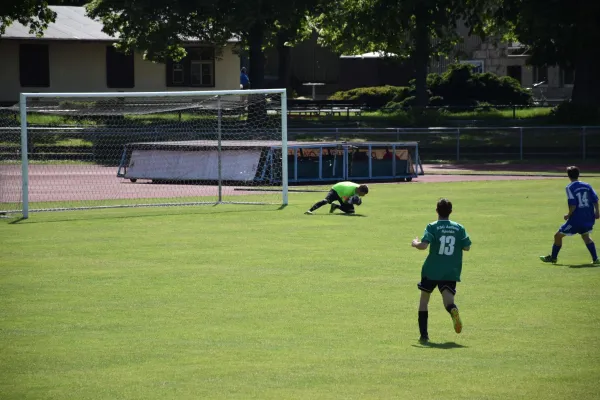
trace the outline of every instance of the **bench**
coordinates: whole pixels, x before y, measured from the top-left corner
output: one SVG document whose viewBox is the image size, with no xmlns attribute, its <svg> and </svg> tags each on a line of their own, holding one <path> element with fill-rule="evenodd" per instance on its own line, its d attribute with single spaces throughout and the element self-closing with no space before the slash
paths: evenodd
<svg viewBox="0 0 600 400">
<path fill-rule="evenodd" d="M 343 100 L 288 100 L 287 104 L 288 110 L 288 115 L 297 115 L 318 116 L 322 113 L 332 116 L 345 114 L 349 118 L 351 112 L 359 115 L 367 108 L 365 104 L 360 102 Z"/>
</svg>

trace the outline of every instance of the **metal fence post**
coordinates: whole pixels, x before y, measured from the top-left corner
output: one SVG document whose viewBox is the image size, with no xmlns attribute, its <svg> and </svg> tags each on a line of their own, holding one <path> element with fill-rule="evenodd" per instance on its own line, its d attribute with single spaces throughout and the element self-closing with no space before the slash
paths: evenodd
<svg viewBox="0 0 600 400">
<path fill-rule="evenodd" d="M 582 129 L 582 158 L 585 162 L 586 158 L 586 126 L 583 126 Z"/>
<path fill-rule="evenodd" d="M 523 127 L 520 127 L 520 159 L 522 162 L 523 158 Z"/>
<path fill-rule="evenodd" d="M 457 140 L 456 157 L 456 161 L 459 161 L 460 157 L 460 130 L 458 127 L 456 134 L 457 132 Z"/>
</svg>

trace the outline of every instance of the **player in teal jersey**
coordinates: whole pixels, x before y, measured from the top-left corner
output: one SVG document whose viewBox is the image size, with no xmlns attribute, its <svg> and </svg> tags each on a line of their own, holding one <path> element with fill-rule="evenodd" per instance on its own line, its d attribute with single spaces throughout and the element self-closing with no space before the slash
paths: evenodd
<svg viewBox="0 0 600 400">
<path fill-rule="evenodd" d="M 423 265 L 421 273 L 421 282 L 417 285 L 421 292 L 418 318 L 420 333 L 420 339 L 423 343 L 429 340 L 427 325 L 428 321 L 428 305 L 431 294 L 437 286 L 442 296 L 444 306 L 451 316 L 456 333 L 460 333 L 462 329 L 462 322 L 454 299 L 456 292 L 456 285 L 460 280 L 462 268 L 463 251 L 470 251 L 471 241 L 464 227 L 458 223 L 451 221 L 449 217 L 452 211 L 452 203 L 446 199 L 440 199 L 437 204 L 438 220 L 427 225 L 422 239 L 416 238 L 412 241 L 412 247 L 422 250 L 429 248 L 429 253 Z"/>
<path fill-rule="evenodd" d="M 314 211 L 326 204 L 331 204 L 330 211 L 328 212 L 332 213 L 337 209 L 347 214 L 352 214 L 355 212 L 354 205 L 358 205 L 362 204 L 361 198 L 368 193 L 368 186 L 363 184 L 361 185 L 347 181 L 337 183 L 333 186 L 324 199 L 314 204 L 305 214 L 313 214 Z M 332 203 L 335 201 L 339 201 L 339 205 Z"/>
</svg>

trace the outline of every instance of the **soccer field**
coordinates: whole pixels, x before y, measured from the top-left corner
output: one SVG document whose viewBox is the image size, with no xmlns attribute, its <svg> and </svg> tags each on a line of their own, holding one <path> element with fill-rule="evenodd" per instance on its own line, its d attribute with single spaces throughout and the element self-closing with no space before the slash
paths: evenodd
<svg viewBox="0 0 600 400">
<path fill-rule="evenodd" d="M 153 209 L 119 209 L 33 214 L 26 221 L 0 220 L 0 399 L 328 399 L 597 399 L 600 392 L 600 316 L 598 312 L 600 273 L 580 238 L 566 238 L 557 265 L 542 264 L 537 257 L 549 253 L 553 236 L 566 210 L 565 179 L 371 185 L 357 216 L 330 215 L 326 206 L 310 217 L 302 213 L 324 194 L 291 192 L 289 207 L 228 205 Z M 464 324 L 463 332 L 457 335 L 436 291 L 432 296 L 429 315 L 430 345 L 420 345 L 417 319 L 419 270 L 426 255 L 409 245 L 435 217 L 435 202 L 445 196 L 455 203 L 452 218 L 465 226 L 474 244 L 464 257 L 463 280 L 458 286 L 456 299 Z M 600 178 L 581 179 L 600 189 Z"/>
</svg>

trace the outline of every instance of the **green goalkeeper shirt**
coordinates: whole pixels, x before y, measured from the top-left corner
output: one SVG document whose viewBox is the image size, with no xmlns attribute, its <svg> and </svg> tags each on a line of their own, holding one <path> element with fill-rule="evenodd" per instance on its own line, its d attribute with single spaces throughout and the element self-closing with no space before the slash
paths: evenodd
<svg viewBox="0 0 600 400">
<path fill-rule="evenodd" d="M 448 220 L 439 220 L 427 225 L 421 241 L 426 241 L 430 243 L 429 253 L 423 265 L 421 275 L 431 280 L 446 280 L 459 282 L 462 268 L 463 248 L 471 246 L 471 241 L 464 227 L 458 223 Z"/>
<path fill-rule="evenodd" d="M 347 202 L 349 198 L 355 195 L 357 188 L 361 185 L 348 181 L 343 181 L 345 182 L 340 182 L 332 186 L 332 188 L 339 196 L 344 202 Z"/>
</svg>

